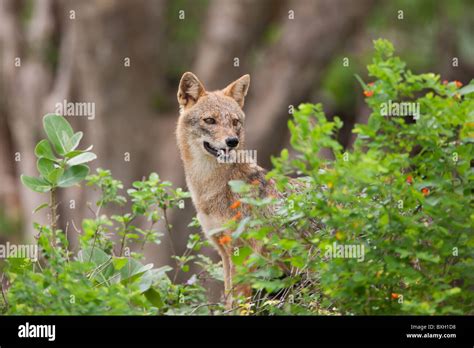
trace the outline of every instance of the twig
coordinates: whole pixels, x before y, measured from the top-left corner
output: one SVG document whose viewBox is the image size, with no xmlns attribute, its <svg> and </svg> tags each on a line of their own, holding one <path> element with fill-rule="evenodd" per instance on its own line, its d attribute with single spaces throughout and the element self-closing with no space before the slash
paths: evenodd
<svg viewBox="0 0 474 348">
<path fill-rule="evenodd" d="M 175 283 L 178 275 L 181 269 L 181 267 L 182 265 L 180 261 L 176 260 L 177 264 L 177 266 L 174 275 L 173 279 L 173 283 Z M 183 253 L 181 257 L 183 258 L 189 256 L 189 255 L 192 251 L 192 249 L 186 249 L 184 253 Z"/>
<path fill-rule="evenodd" d="M 53 241 L 52 240 L 54 248 L 56 245 L 56 218 L 57 220 L 56 213 L 56 195 L 55 188 L 52 188 L 50 192 L 50 204 L 51 222 L 51 226 Z"/>
<path fill-rule="evenodd" d="M 95 232 L 94 233 L 94 237 L 93 244 L 89 260 L 89 262 L 91 261 L 96 244 L 97 239 L 100 231 L 100 226 L 99 224 Z M 95 217 L 96 223 L 98 222 L 98 218 L 101 207 L 101 205 L 99 205 L 97 210 L 94 212 L 90 206 L 88 204 L 88 207 L 93 213 Z"/>
<path fill-rule="evenodd" d="M 154 220 L 150 221 L 150 226 L 148 232 L 145 234 L 143 242 L 140 250 L 143 252 L 148 237 L 152 231 L 153 227 L 154 226 L 156 222 L 154 222 L 152 221 Z"/>
<path fill-rule="evenodd" d="M 4 272 L 2 275 L 2 278 L 0 280 L 0 287 L 2 295 L 3 300 L 5 304 L 7 311 L 9 307 L 9 304 L 6 297 L 5 291 L 3 285 L 4 280 L 5 276 Z"/>
<path fill-rule="evenodd" d="M 102 282 L 95 285 L 94 284 L 94 288 L 103 285 L 101 284 L 109 283 L 111 280 L 116 278 L 121 275 L 121 273 L 117 273 L 115 274 Z"/>
<path fill-rule="evenodd" d="M 80 235 L 81 232 L 77 227 L 75 224 L 74 219 L 72 219 L 71 222 L 73 227 L 76 232 L 77 233 L 79 233 Z"/>
<path fill-rule="evenodd" d="M 166 207 L 163 207 L 162 209 L 165 222 L 166 232 L 167 230 L 169 244 L 173 255 L 176 256 L 176 252 L 171 235 L 171 230 L 167 215 L 167 211 Z M 176 260 L 175 258 L 176 264 L 176 269 L 173 280 L 173 283 L 175 283 L 178 274 L 181 266 L 180 261 Z"/>
<path fill-rule="evenodd" d="M 171 250 L 174 256 L 176 253 L 172 239 L 171 235 L 171 231 L 170 226 L 168 220 L 166 207 L 165 207 L 161 209 L 163 210 L 163 215 L 165 222 L 165 226 L 168 234 L 168 238 Z"/>
<path fill-rule="evenodd" d="M 189 314 L 191 315 L 193 314 L 199 309 L 203 307 L 218 306 L 222 305 L 220 304 L 222 303 L 205 303 L 207 304 L 203 304 L 199 305 L 192 310 Z"/>
<path fill-rule="evenodd" d="M 94 250 L 96 243 L 99 230 L 99 226 L 94 233 L 94 238 L 92 247 L 89 259 L 88 261 L 90 262 L 92 258 Z"/>
<path fill-rule="evenodd" d="M 65 236 L 67 243 L 68 241 L 68 233 L 69 225 L 69 221 L 67 221 L 65 229 Z M 70 262 L 69 251 L 69 247 L 67 248 L 65 248 L 66 258 L 68 262 Z"/>
<path fill-rule="evenodd" d="M 125 247 L 126 242 L 126 238 L 128 226 L 135 218 L 136 216 L 134 215 L 127 223 L 123 223 L 123 235 L 121 243 L 120 254 L 118 255 L 122 256 L 123 255 L 123 251 Z"/>
<path fill-rule="evenodd" d="M 93 279 L 97 273 L 103 270 L 104 269 L 108 266 L 109 266 L 112 261 L 113 257 L 111 255 L 110 258 L 103 263 L 99 265 L 93 270 L 92 271 L 87 277 L 91 277 L 88 279 Z"/>
</svg>

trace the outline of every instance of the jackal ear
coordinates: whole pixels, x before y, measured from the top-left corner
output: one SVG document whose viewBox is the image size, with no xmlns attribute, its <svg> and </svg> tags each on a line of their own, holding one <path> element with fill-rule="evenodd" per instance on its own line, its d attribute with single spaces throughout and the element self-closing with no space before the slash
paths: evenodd
<svg viewBox="0 0 474 348">
<path fill-rule="evenodd" d="M 186 108 L 191 106 L 195 104 L 198 100 L 206 92 L 202 84 L 199 80 L 194 74 L 190 72 L 185 72 L 181 78 L 177 94 L 177 98 L 179 103 L 181 107 Z"/>
<path fill-rule="evenodd" d="M 245 97 L 248 91 L 250 83 L 250 75 L 246 74 L 230 84 L 223 90 L 224 94 L 234 99 L 238 103 L 241 108 L 244 106 Z"/>
</svg>

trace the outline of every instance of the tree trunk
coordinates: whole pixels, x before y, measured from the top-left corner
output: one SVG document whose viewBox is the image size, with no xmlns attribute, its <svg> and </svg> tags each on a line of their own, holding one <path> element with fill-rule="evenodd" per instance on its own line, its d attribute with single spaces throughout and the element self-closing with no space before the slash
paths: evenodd
<svg viewBox="0 0 474 348">
<path fill-rule="evenodd" d="M 276 16 L 284 3 L 282 0 L 212 0 L 209 6 L 205 29 L 197 49 L 197 58 L 193 70 L 209 90 L 223 88 L 233 80 L 247 73 L 250 66 L 249 59 L 256 45 L 260 43 L 262 36 L 271 20 Z"/>
<path fill-rule="evenodd" d="M 36 175 L 36 160 L 33 150 L 38 139 L 42 115 L 37 111 L 43 109 L 43 103 L 52 84 L 52 74 L 51 67 L 46 58 L 47 48 L 52 39 L 56 24 L 53 15 L 53 1 L 47 0 L 35 3 L 30 19 L 24 27 L 19 19 L 19 3 L 11 0 L 3 0 L 0 4 L 0 22 L 2 26 L 0 31 L 2 50 L 2 76 L 5 84 L 2 88 L 6 97 L 4 102 L 6 119 L 12 134 L 13 142 L 12 147 L 13 153 L 8 154 L 8 159 L 18 173 Z M 34 216 L 31 214 L 35 207 L 44 202 L 44 197 L 27 189 L 16 181 L 25 215 L 24 219 L 26 239 L 31 242 L 35 233 L 33 226 L 33 221 L 46 222 L 46 216 L 40 213 Z"/>
<path fill-rule="evenodd" d="M 305 100 L 312 88 L 316 87 L 320 81 L 323 71 L 338 51 L 351 37 L 366 17 L 372 4 L 372 0 L 353 1 L 347 0 L 294 0 L 289 3 L 287 11 L 295 11 L 284 13 L 280 24 L 283 28 L 281 38 L 273 45 L 267 49 L 262 60 L 265 64 L 256 67 L 252 75 L 252 85 L 250 89 L 249 101 L 246 108 L 247 120 L 246 131 L 246 140 L 249 148 L 258 150 L 259 162 L 266 166 L 270 164 L 270 156 L 275 154 L 281 147 L 282 141 L 287 133 L 287 120 L 289 116 L 289 105 L 296 106 Z M 295 19 L 289 19 L 293 13 Z"/>
</svg>

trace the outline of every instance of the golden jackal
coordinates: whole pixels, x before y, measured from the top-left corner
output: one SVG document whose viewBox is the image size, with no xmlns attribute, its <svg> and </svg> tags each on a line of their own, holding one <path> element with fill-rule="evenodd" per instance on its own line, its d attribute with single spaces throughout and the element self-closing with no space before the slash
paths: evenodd
<svg viewBox="0 0 474 348">
<path fill-rule="evenodd" d="M 232 281 L 234 269 L 231 260 L 231 240 L 228 232 L 212 233 L 235 215 L 235 209 L 231 209 L 231 205 L 238 200 L 238 196 L 232 192 L 228 184 L 229 180 L 239 180 L 259 185 L 260 194 L 269 195 L 274 193 L 273 183 L 265 180 L 265 171 L 254 162 L 246 163 L 234 163 L 240 161 L 218 161 L 221 156 L 231 150 L 244 150 L 245 143 L 244 130 L 245 115 L 243 111 L 244 100 L 250 84 L 250 75 L 244 75 L 221 90 L 210 92 L 205 90 L 204 86 L 194 74 L 187 72 L 181 78 L 177 95 L 180 108 L 180 114 L 177 127 L 177 140 L 184 166 L 187 185 L 191 193 L 193 202 L 196 208 L 199 221 L 206 236 L 210 239 L 222 258 L 224 273 L 224 285 L 228 306 L 232 299 Z M 246 211 L 242 209 L 244 216 Z"/>
</svg>

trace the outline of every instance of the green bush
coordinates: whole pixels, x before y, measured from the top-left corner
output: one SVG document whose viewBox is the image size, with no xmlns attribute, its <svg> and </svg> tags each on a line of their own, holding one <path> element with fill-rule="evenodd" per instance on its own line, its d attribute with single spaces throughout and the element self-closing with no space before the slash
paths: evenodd
<svg viewBox="0 0 474 348">
<path fill-rule="evenodd" d="M 283 200 L 257 198 L 250 184 L 233 183 L 234 191 L 243 193 L 242 203 L 253 205 L 274 205 L 276 213 L 268 218 L 257 213 L 250 219 L 243 220 L 236 230 L 235 237 L 258 240 L 265 250 L 257 254 L 244 245 L 241 250 L 250 257 L 236 259 L 240 269 L 239 279 L 257 290 L 250 307 L 252 313 L 422 314 L 474 314 L 474 306 L 472 249 L 474 245 L 473 230 L 474 215 L 472 210 L 473 174 L 472 170 L 474 131 L 474 82 L 459 90 L 459 82 L 441 83 L 439 76 L 430 73 L 417 75 L 406 69 L 404 63 L 393 55 L 393 47 L 388 41 L 378 40 L 375 44 L 375 56 L 368 70 L 374 81 L 367 85 L 359 78 L 371 112 L 366 125 L 357 125 L 353 131 L 358 135 L 353 150 L 345 152 L 334 139 L 342 123 L 337 117 L 328 122 L 320 105 L 302 104 L 289 123 L 292 146 L 297 155 L 290 157 L 286 149 L 273 161 L 274 169 L 268 174 L 282 191 L 294 189 Z M 419 114 L 407 117 L 383 116 L 387 105 L 395 102 L 414 103 L 419 106 Z M 325 148 L 330 150 L 335 160 L 326 160 L 317 155 Z M 298 185 L 288 179 L 290 173 L 303 177 Z"/>
<path fill-rule="evenodd" d="M 153 264 L 142 264 L 145 243 L 159 244 L 163 235 L 155 226 L 160 220 L 164 221 L 166 233 L 172 234 L 172 227 L 168 222 L 169 210 L 182 207 L 189 194 L 179 189 L 173 190 L 170 182 L 162 181 L 155 172 L 147 178 L 133 183 L 133 187 L 126 192 L 131 204 L 130 212 L 111 216 L 101 213 L 102 208 L 109 205 L 122 206 L 127 202 L 127 197 L 121 195 L 123 184 L 112 177 L 110 171 L 98 169 L 96 174 L 88 176 L 89 169 L 86 163 L 97 157 L 88 150 L 77 150 L 82 133 L 74 133 L 70 125 L 62 116 L 49 114 L 44 117 L 44 128 L 48 138 L 40 141 L 35 149 L 39 177 L 21 176 L 24 185 L 37 192 L 50 194 L 50 202 L 40 205 L 36 210 L 50 208 L 50 224 L 46 226 L 35 224 L 38 234 L 39 259 L 33 261 L 26 258 L 8 258 L 5 273 L 11 285 L 6 293 L 3 310 L 7 314 L 24 315 L 65 314 L 87 315 L 110 314 L 174 314 L 187 313 L 208 314 L 211 310 L 216 311 L 222 310 L 222 306 L 207 307 L 202 305 L 206 303 L 206 290 L 201 284 L 206 277 L 223 279 L 217 265 L 203 255 L 192 255 L 200 250 L 204 243 L 197 234 L 191 234 L 187 248 L 183 255 L 174 257 L 177 263 L 173 270 L 169 265 L 154 269 Z M 79 250 L 75 255 L 71 253 L 66 235 L 57 225 L 57 189 L 78 184 L 85 179 L 92 186 L 101 192 L 92 212 L 94 217 L 83 219 L 79 239 Z M 174 283 L 179 271 L 188 272 L 192 260 L 202 269 L 184 285 Z M 148 227 L 143 229 L 135 225 L 141 218 Z M 131 246 L 139 242 L 138 252 L 131 252 Z M 118 245 L 113 241 L 112 236 L 120 236 Z"/>
</svg>

